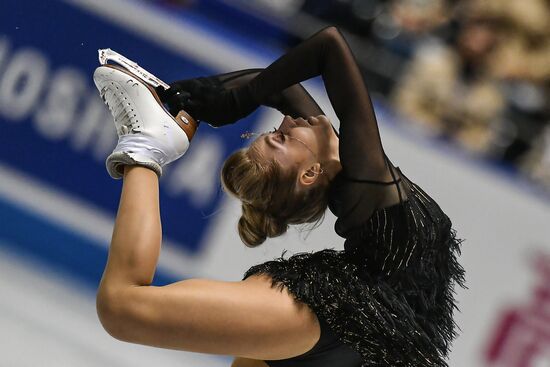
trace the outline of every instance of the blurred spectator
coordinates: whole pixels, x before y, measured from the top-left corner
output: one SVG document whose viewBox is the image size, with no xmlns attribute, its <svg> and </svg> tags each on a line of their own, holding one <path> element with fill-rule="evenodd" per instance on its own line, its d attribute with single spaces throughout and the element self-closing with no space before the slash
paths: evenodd
<svg viewBox="0 0 550 367">
<path fill-rule="evenodd" d="M 376 41 L 389 49 L 398 54 L 409 58 L 422 43 L 435 37 L 448 38 L 450 13 L 450 3 L 445 0 L 393 0 L 387 4 L 373 22 L 373 36 Z"/>
<path fill-rule="evenodd" d="M 456 35 L 450 42 L 432 41 L 417 48 L 412 60 L 391 97 L 396 107 L 407 117 L 426 127 L 434 133 L 447 136 L 472 151 L 517 164 L 521 163 L 533 146 L 547 143 L 548 139 L 535 142 L 549 121 L 548 86 L 550 71 L 550 10 L 545 0 L 527 0 L 520 3 L 512 0 L 479 0 L 461 3 L 455 11 L 454 20 L 458 28 Z"/>
<path fill-rule="evenodd" d="M 533 146 L 536 140 L 550 120 L 549 98 L 550 66 L 550 13 L 549 2 L 542 0 L 524 0 L 519 7 L 517 2 L 505 0 L 497 2 L 479 2 L 478 9 L 480 13 L 488 15 L 501 22 L 501 41 L 492 56 L 490 62 L 490 70 L 493 77 L 501 83 L 501 87 L 506 100 L 506 109 L 502 122 L 502 128 L 495 145 L 496 149 L 494 153 L 502 159 L 520 165 L 521 161 Z"/>
<path fill-rule="evenodd" d="M 434 33 L 444 32 L 449 18 L 450 8 L 448 0 L 372 0 L 368 1 L 362 0 L 306 0 L 302 7 L 303 11 L 329 23 L 335 24 L 351 32 L 384 46 L 399 55 L 409 57 L 416 44 L 426 37 L 432 37 Z"/>
<path fill-rule="evenodd" d="M 430 129 L 434 133 L 452 137 L 472 151 L 485 152 L 491 137 L 491 126 L 504 109 L 504 98 L 495 81 L 490 78 L 487 69 L 489 56 L 496 46 L 498 37 L 492 24 L 471 13 L 468 17 L 460 19 L 458 34 L 452 44 L 434 40 L 419 47 L 395 91 L 393 98 L 396 107 L 408 118 L 414 120 Z"/>
<path fill-rule="evenodd" d="M 396 0 L 391 3 L 392 15 L 396 22 L 405 30 L 410 33 L 420 34 L 430 32 L 448 21 L 448 10 L 449 4 L 443 0 Z"/>
<path fill-rule="evenodd" d="M 543 132 L 534 142 L 533 147 L 525 157 L 523 160 L 521 167 L 524 172 L 527 176 L 543 185 L 547 188 L 550 188 L 550 128 L 548 125 Z"/>
</svg>

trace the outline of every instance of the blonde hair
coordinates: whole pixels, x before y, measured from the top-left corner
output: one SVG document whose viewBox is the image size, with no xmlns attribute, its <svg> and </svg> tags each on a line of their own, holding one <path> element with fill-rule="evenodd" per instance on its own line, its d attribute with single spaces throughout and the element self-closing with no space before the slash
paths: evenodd
<svg viewBox="0 0 550 367">
<path fill-rule="evenodd" d="M 251 148 L 244 148 L 235 152 L 226 159 L 222 168 L 221 181 L 225 190 L 242 201 L 242 215 L 238 223 L 238 232 L 243 242 L 250 247 L 258 246 L 265 241 L 267 237 L 276 237 L 285 233 L 290 224 L 320 223 L 324 216 L 328 203 L 328 180 L 320 179 L 318 183 L 310 188 L 300 191 L 297 186 L 298 167 L 283 167 L 275 160 L 268 161 L 259 157 Z"/>
</svg>

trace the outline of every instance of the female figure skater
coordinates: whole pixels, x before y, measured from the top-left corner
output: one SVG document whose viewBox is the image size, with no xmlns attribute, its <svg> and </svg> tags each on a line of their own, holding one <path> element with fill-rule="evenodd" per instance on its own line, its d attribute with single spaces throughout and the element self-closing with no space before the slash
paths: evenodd
<svg viewBox="0 0 550 367">
<path fill-rule="evenodd" d="M 243 215 L 239 223 L 239 234 L 250 247 L 283 233 L 290 224 L 317 222 L 328 206 L 337 215 L 336 232 L 346 239 L 344 251 L 325 250 L 314 253 L 304 253 L 260 264 L 249 269 L 242 282 L 218 282 L 194 279 L 158 288 L 150 286 L 160 245 L 157 180 L 154 174 L 141 166 L 151 167 L 151 161 L 160 166 L 178 157 L 186 149 L 169 149 L 156 135 L 141 148 L 120 141 L 108 166 L 124 168 L 124 185 L 108 262 L 98 295 L 98 311 L 105 328 L 117 338 L 140 343 L 199 352 L 236 355 L 234 366 L 261 365 L 261 360 L 271 366 L 444 366 L 449 344 L 455 335 L 453 318 L 453 284 L 463 282 L 463 271 L 456 259 L 459 243 L 454 236 L 449 219 L 432 199 L 390 163 L 383 151 L 370 98 L 350 49 L 337 29 L 329 26 L 293 49 L 262 71 L 251 70 L 173 83 L 168 92 L 161 95 L 174 116 L 183 108 L 194 117 L 215 126 L 232 123 L 254 111 L 261 104 L 273 106 L 287 114 L 278 129 L 268 134 L 262 134 L 249 148 L 236 152 L 226 162 L 222 171 L 224 187 L 243 201 Z M 341 123 L 339 136 L 317 105 L 298 83 L 318 75 L 322 76 L 331 102 Z M 148 113 L 145 104 L 134 92 L 129 98 L 145 117 Z M 158 145 L 161 152 L 176 151 L 153 158 L 146 155 Z"/>
</svg>

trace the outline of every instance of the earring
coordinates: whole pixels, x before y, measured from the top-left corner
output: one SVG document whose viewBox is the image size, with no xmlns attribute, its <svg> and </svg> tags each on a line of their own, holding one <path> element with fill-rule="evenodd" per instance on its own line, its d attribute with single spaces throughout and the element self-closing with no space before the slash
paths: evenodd
<svg viewBox="0 0 550 367">
<path fill-rule="evenodd" d="M 259 134 L 251 132 L 246 131 L 246 132 L 243 133 L 239 136 L 243 139 L 250 139 L 252 136 L 259 135 Z"/>
<path fill-rule="evenodd" d="M 319 172 L 316 172 L 311 169 L 308 170 L 307 173 L 311 173 L 310 177 L 313 176 L 322 174 L 325 171 L 321 168 L 320 167 Z"/>
<path fill-rule="evenodd" d="M 254 136 L 258 136 L 262 135 L 262 134 L 253 132 L 246 131 L 239 136 L 243 139 L 249 139 Z M 268 131 L 265 131 L 263 134 L 275 133 L 277 130 L 274 126 L 273 129 Z"/>
</svg>

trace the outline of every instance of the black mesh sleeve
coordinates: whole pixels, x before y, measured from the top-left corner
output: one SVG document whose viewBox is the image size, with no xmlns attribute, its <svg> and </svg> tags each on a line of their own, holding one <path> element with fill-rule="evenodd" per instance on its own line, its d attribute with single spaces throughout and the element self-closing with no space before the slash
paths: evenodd
<svg viewBox="0 0 550 367">
<path fill-rule="evenodd" d="M 267 97 L 263 103 L 265 105 L 276 109 L 283 114 L 292 116 L 294 118 L 301 117 L 306 118 L 306 117 L 319 115 L 324 113 L 314 99 L 300 83 L 296 83 L 281 91 L 277 91 Z M 243 86 L 262 72 L 264 68 L 255 68 L 251 69 L 245 69 L 222 74 L 216 76 L 223 86 L 227 89 L 231 89 Z"/>
<path fill-rule="evenodd" d="M 157 92 L 162 101 L 168 106 L 172 114 L 176 115 L 182 108 L 199 120 L 205 120 L 213 126 L 217 127 L 236 122 L 240 118 L 248 114 L 258 107 L 253 100 L 251 109 L 243 112 L 236 106 L 231 92 L 245 85 L 264 70 L 260 68 L 246 69 L 231 72 L 176 81 L 170 84 L 170 89 L 157 88 Z M 264 99 L 261 104 L 279 110 L 282 114 L 294 117 L 305 117 L 324 114 L 322 110 L 311 96 L 301 84 L 297 83 L 283 90 L 275 91 Z"/>
</svg>

